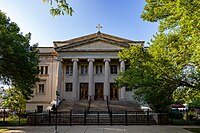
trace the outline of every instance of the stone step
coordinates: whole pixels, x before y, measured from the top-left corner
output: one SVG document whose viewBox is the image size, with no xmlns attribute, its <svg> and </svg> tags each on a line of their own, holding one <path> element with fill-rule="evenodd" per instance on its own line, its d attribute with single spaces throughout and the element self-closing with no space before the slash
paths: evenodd
<svg viewBox="0 0 200 133">
<path fill-rule="evenodd" d="M 125 101 L 111 101 L 109 102 L 109 106 L 111 110 L 115 110 L 120 111 L 121 109 L 121 111 L 125 110 L 130 111 L 142 111 L 142 109 L 141 109 L 139 104 L 137 102 L 133 101 L 127 101 L 129 100 Z"/>
<path fill-rule="evenodd" d="M 88 108 L 88 101 L 86 100 L 76 101 L 69 100 L 65 101 L 62 101 L 58 107 L 58 111 L 67 111 L 74 110 L 78 110 L 82 111 Z"/>
<path fill-rule="evenodd" d="M 116 111 L 126 111 L 124 110 L 131 111 L 139 111 L 143 112 L 138 103 L 134 101 L 109 101 L 109 107 L 113 112 L 114 113 Z M 84 100 L 76 101 L 68 100 L 66 101 L 62 101 L 60 105 L 58 107 L 58 111 L 65 111 L 76 110 L 80 110 L 82 111 L 88 109 L 88 100 Z M 92 101 L 90 105 L 90 111 L 108 111 L 107 104 L 107 102 L 105 101 Z"/>
<path fill-rule="evenodd" d="M 90 111 L 108 111 L 107 104 L 105 101 L 92 101 L 90 105 Z"/>
</svg>

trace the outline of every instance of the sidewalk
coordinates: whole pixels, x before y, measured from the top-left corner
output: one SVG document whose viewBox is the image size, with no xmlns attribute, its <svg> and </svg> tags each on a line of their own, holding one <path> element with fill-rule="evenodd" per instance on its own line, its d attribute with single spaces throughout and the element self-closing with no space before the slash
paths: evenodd
<svg viewBox="0 0 200 133">
<path fill-rule="evenodd" d="M 61 133 L 192 133 L 182 128 L 200 128 L 197 126 L 161 126 L 157 125 L 147 126 L 139 126 L 136 125 L 132 126 L 58 126 L 58 132 Z M 10 129 L 12 130 L 6 131 L 6 133 L 54 133 L 54 126 L 25 126 L 23 127 L 5 127 Z"/>
</svg>

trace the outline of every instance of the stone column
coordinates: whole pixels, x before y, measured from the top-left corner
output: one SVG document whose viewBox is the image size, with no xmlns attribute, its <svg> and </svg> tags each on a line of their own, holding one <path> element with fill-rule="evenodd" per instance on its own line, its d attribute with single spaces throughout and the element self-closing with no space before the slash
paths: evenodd
<svg viewBox="0 0 200 133">
<path fill-rule="evenodd" d="M 78 61 L 80 60 L 76 59 L 72 59 L 73 65 L 73 83 L 72 98 L 74 100 L 78 100 L 78 82 L 79 84 L 78 77 Z"/>
<path fill-rule="evenodd" d="M 110 64 L 109 66 L 110 59 L 106 59 L 102 60 L 105 62 L 105 71 L 104 75 L 105 73 L 104 84 L 104 100 L 106 100 L 107 95 L 109 100 L 110 100 L 110 84 L 109 80 L 110 68 Z"/>
<path fill-rule="evenodd" d="M 120 98 L 120 100 L 122 100 L 126 99 L 126 88 L 124 87 L 123 86 L 120 90 L 120 95 L 121 93 Z M 125 71 L 125 61 L 124 60 L 120 60 L 120 70 L 121 72 Z"/>
<path fill-rule="evenodd" d="M 89 71 L 88 69 L 89 73 L 89 85 L 88 98 L 91 96 L 91 100 L 94 100 L 94 65 L 93 65 L 95 60 L 93 59 L 89 59 L 87 60 L 89 63 Z"/>
<path fill-rule="evenodd" d="M 58 63 L 58 83 L 57 87 L 59 87 L 57 89 L 58 93 L 57 98 L 60 99 L 61 99 L 61 95 L 62 83 L 62 67 L 63 63 L 61 62 L 64 60 L 60 59 L 57 59 Z"/>
</svg>

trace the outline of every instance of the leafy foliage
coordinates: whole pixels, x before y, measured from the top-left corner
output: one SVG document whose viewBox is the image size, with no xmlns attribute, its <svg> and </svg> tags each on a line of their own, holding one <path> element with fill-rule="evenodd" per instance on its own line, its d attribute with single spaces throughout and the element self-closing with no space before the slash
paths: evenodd
<svg viewBox="0 0 200 133">
<path fill-rule="evenodd" d="M 14 87 L 7 89 L 5 95 L 4 94 L 2 98 L 3 98 L 2 106 L 5 108 L 8 108 L 14 111 L 18 111 L 16 112 L 23 110 L 25 110 L 26 106 L 26 101 L 27 101 L 23 95 L 19 90 Z"/>
<path fill-rule="evenodd" d="M 134 89 L 135 94 L 139 96 L 138 98 L 141 98 L 147 102 L 153 104 L 156 110 L 165 109 L 167 105 L 169 105 L 170 104 L 172 99 L 171 95 L 170 95 L 177 86 L 177 84 L 172 82 L 170 78 L 165 74 L 166 70 L 165 70 L 159 67 L 163 65 L 164 65 L 165 61 L 162 62 L 158 64 L 156 61 L 157 58 L 154 59 L 150 52 L 146 49 L 141 46 L 137 45 L 132 45 L 129 49 L 125 49 L 121 52 L 119 53 L 119 57 L 125 60 L 129 61 L 130 67 L 129 69 L 122 73 L 120 75 L 117 81 L 120 86 L 126 86 L 130 88 Z"/>
<path fill-rule="evenodd" d="M 188 104 L 190 108 L 196 108 L 200 109 L 200 98 L 199 98 L 192 100 L 192 102 Z"/>
<path fill-rule="evenodd" d="M 72 16 L 73 11 L 74 12 L 72 8 L 73 7 L 70 7 L 66 0 L 43 0 L 44 3 L 49 3 L 51 6 L 50 12 L 52 16 L 63 15 L 67 14 L 68 15 Z"/>
<path fill-rule="evenodd" d="M 200 61 L 200 37 L 200 1 L 198 0 L 153 0 L 146 0 L 147 3 L 141 16 L 144 20 L 152 22 L 159 22 L 159 30 L 155 36 L 151 40 L 150 46 L 147 49 L 141 46 L 136 46 L 132 45 L 129 49 L 126 49 L 119 53 L 119 57 L 129 62 L 131 67 L 123 73 L 121 75 L 117 80 L 118 84 L 121 86 L 127 86 L 130 88 L 135 89 L 135 94 L 142 98 L 146 101 L 152 103 L 156 109 L 165 107 L 170 104 L 173 100 L 172 96 L 175 90 L 180 89 L 191 89 L 199 91 L 200 89 L 200 75 L 199 71 Z"/>
<path fill-rule="evenodd" d="M 16 23 L 10 21 L 10 20 L 4 13 L 0 11 L 0 81 L 3 81 L 4 84 L 11 85 L 15 86 L 22 94 L 25 98 L 25 99 L 29 99 L 32 93 L 32 89 L 34 86 L 36 81 L 38 81 L 37 75 L 38 73 L 37 67 L 39 60 L 37 55 L 38 51 L 37 49 L 37 45 L 30 46 L 30 33 L 25 35 L 24 35 L 20 32 L 20 28 L 18 27 Z"/>
<path fill-rule="evenodd" d="M 184 88 L 186 89 L 178 89 L 174 91 L 173 96 L 174 102 L 178 104 L 182 104 L 187 103 L 188 105 L 188 103 L 190 104 L 194 102 L 195 104 L 197 100 L 198 102 L 200 98 L 200 91 L 194 89 L 188 88 Z"/>
</svg>

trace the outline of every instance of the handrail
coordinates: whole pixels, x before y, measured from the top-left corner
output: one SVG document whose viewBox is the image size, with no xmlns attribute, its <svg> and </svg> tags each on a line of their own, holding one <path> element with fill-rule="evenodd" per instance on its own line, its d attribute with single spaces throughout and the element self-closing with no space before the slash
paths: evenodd
<svg viewBox="0 0 200 133">
<path fill-rule="evenodd" d="M 106 98 L 108 113 L 110 114 L 111 112 L 109 105 L 109 99 L 107 95 Z"/>
<path fill-rule="evenodd" d="M 91 96 L 89 96 L 88 103 L 87 113 L 88 111 L 89 113 L 91 102 Z"/>
</svg>

